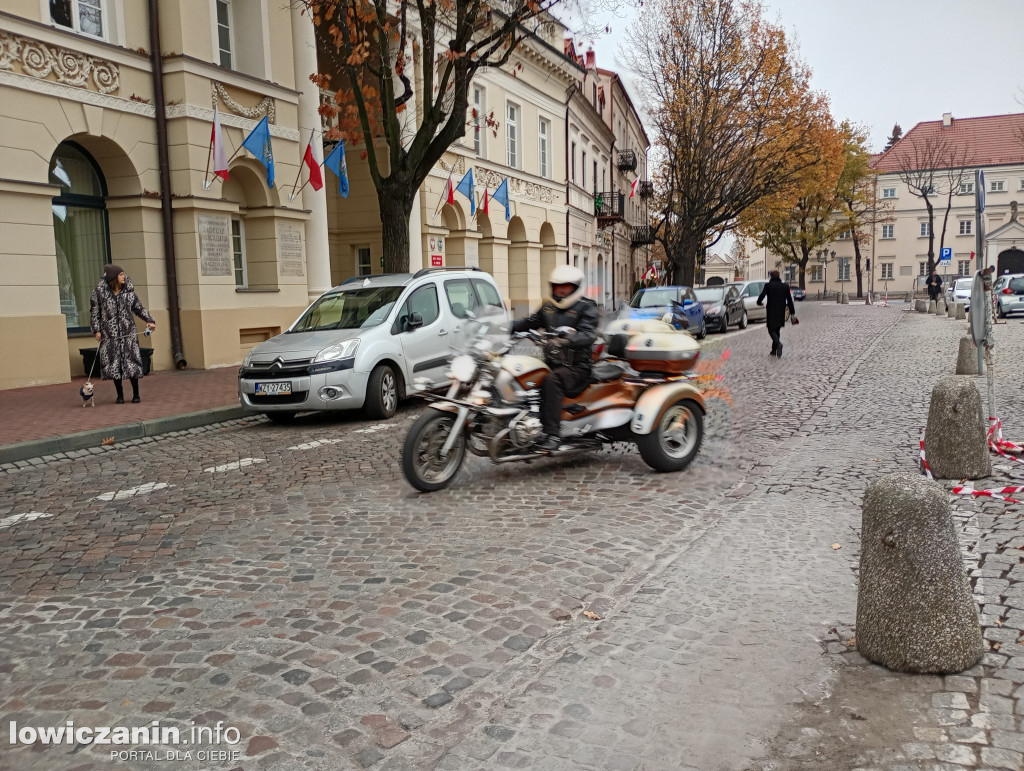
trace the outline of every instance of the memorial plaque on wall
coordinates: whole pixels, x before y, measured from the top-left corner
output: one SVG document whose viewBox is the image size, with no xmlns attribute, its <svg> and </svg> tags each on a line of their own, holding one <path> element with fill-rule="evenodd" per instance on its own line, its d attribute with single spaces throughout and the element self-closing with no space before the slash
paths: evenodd
<svg viewBox="0 0 1024 771">
<path fill-rule="evenodd" d="M 231 248 L 230 218 L 225 216 L 211 215 L 199 215 L 197 219 L 199 234 L 201 276 L 233 276 L 233 258 Z"/>
<path fill-rule="evenodd" d="M 304 270 L 305 261 L 303 255 L 302 228 L 288 223 L 280 223 L 278 230 L 278 248 L 279 274 L 282 276 L 301 277 L 305 275 Z"/>
</svg>

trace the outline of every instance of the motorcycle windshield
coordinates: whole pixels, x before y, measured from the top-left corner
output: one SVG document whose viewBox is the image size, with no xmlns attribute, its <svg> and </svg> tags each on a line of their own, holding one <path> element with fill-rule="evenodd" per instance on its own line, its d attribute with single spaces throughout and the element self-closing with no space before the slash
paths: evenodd
<svg viewBox="0 0 1024 771">
<path fill-rule="evenodd" d="M 467 353 L 485 356 L 490 353 L 500 350 L 508 341 L 511 327 L 505 313 L 498 308 L 489 313 L 481 308 L 481 314 L 464 322 L 458 336 L 453 342 L 453 348 L 458 353 Z"/>
</svg>

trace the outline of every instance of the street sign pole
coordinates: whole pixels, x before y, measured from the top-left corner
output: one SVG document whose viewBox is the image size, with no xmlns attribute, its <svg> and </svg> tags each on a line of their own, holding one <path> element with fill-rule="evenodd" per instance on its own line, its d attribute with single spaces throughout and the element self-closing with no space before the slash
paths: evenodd
<svg viewBox="0 0 1024 771">
<path fill-rule="evenodd" d="M 982 216 L 985 206 L 984 173 L 979 168 L 975 175 L 976 226 L 976 251 L 977 261 L 976 265 L 978 270 L 984 269 L 987 265 L 984 247 L 984 225 Z"/>
</svg>

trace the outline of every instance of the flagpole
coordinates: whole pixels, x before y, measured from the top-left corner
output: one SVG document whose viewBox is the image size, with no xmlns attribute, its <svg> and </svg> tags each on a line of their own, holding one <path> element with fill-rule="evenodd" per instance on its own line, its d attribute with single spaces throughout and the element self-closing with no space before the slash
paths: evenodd
<svg viewBox="0 0 1024 771">
<path fill-rule="evenodd" d="M 207 190 L 211 187 L 212 183 L 208 181 L 210 163 L 212 156 L 213 148 L 215 141 L 213 133 L 211 131 L 211 138 L 208 150 L 208 156 L 206 166 L 206 170 L 204 175 L 203 190 Z"/>
<path fill-rule="evenodd" d="M 304 161 L 304 157 L 300 162 L 297 175 L 294 183 L 293 184 L 293 190 L 289 197 L 289 202 L 294 201 L 297 194 L 295 188 L 301 175 L 302 168 L 305 162 Z M 311 146 L 312 140 L 316 129 L 312 129 L 309 141 L 307 146 Z M 307 185 L 304 183 L 303 188 Z"/>
<path fill-rule="evenodd" d="M 444 204 L 444 192 L 448 191 L 447 190 L 448 186 L 446 183 L 445 191 L 443 191 L 437 207 L 436 208 L 433 217 L 436 217 L 439 212 Z M 452 177 L 450 172 L 448 180 L 448 184 L 450 184 Z"/>
</svg>

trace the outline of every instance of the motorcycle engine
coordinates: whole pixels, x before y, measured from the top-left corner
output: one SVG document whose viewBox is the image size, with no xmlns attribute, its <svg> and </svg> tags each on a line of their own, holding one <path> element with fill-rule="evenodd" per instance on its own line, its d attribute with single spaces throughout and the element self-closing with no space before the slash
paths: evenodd
<svg viewBox="0 0 1024 771">
<path fill-rule="evenodd" d="M 510 438 L 515 446 L 522 448 L 526 447 L 534 443 L 538 438 L 542 430 L 541 422 L 537 417 L 529 416 L 516 421 L 510 428 Z"/>
</svg>

